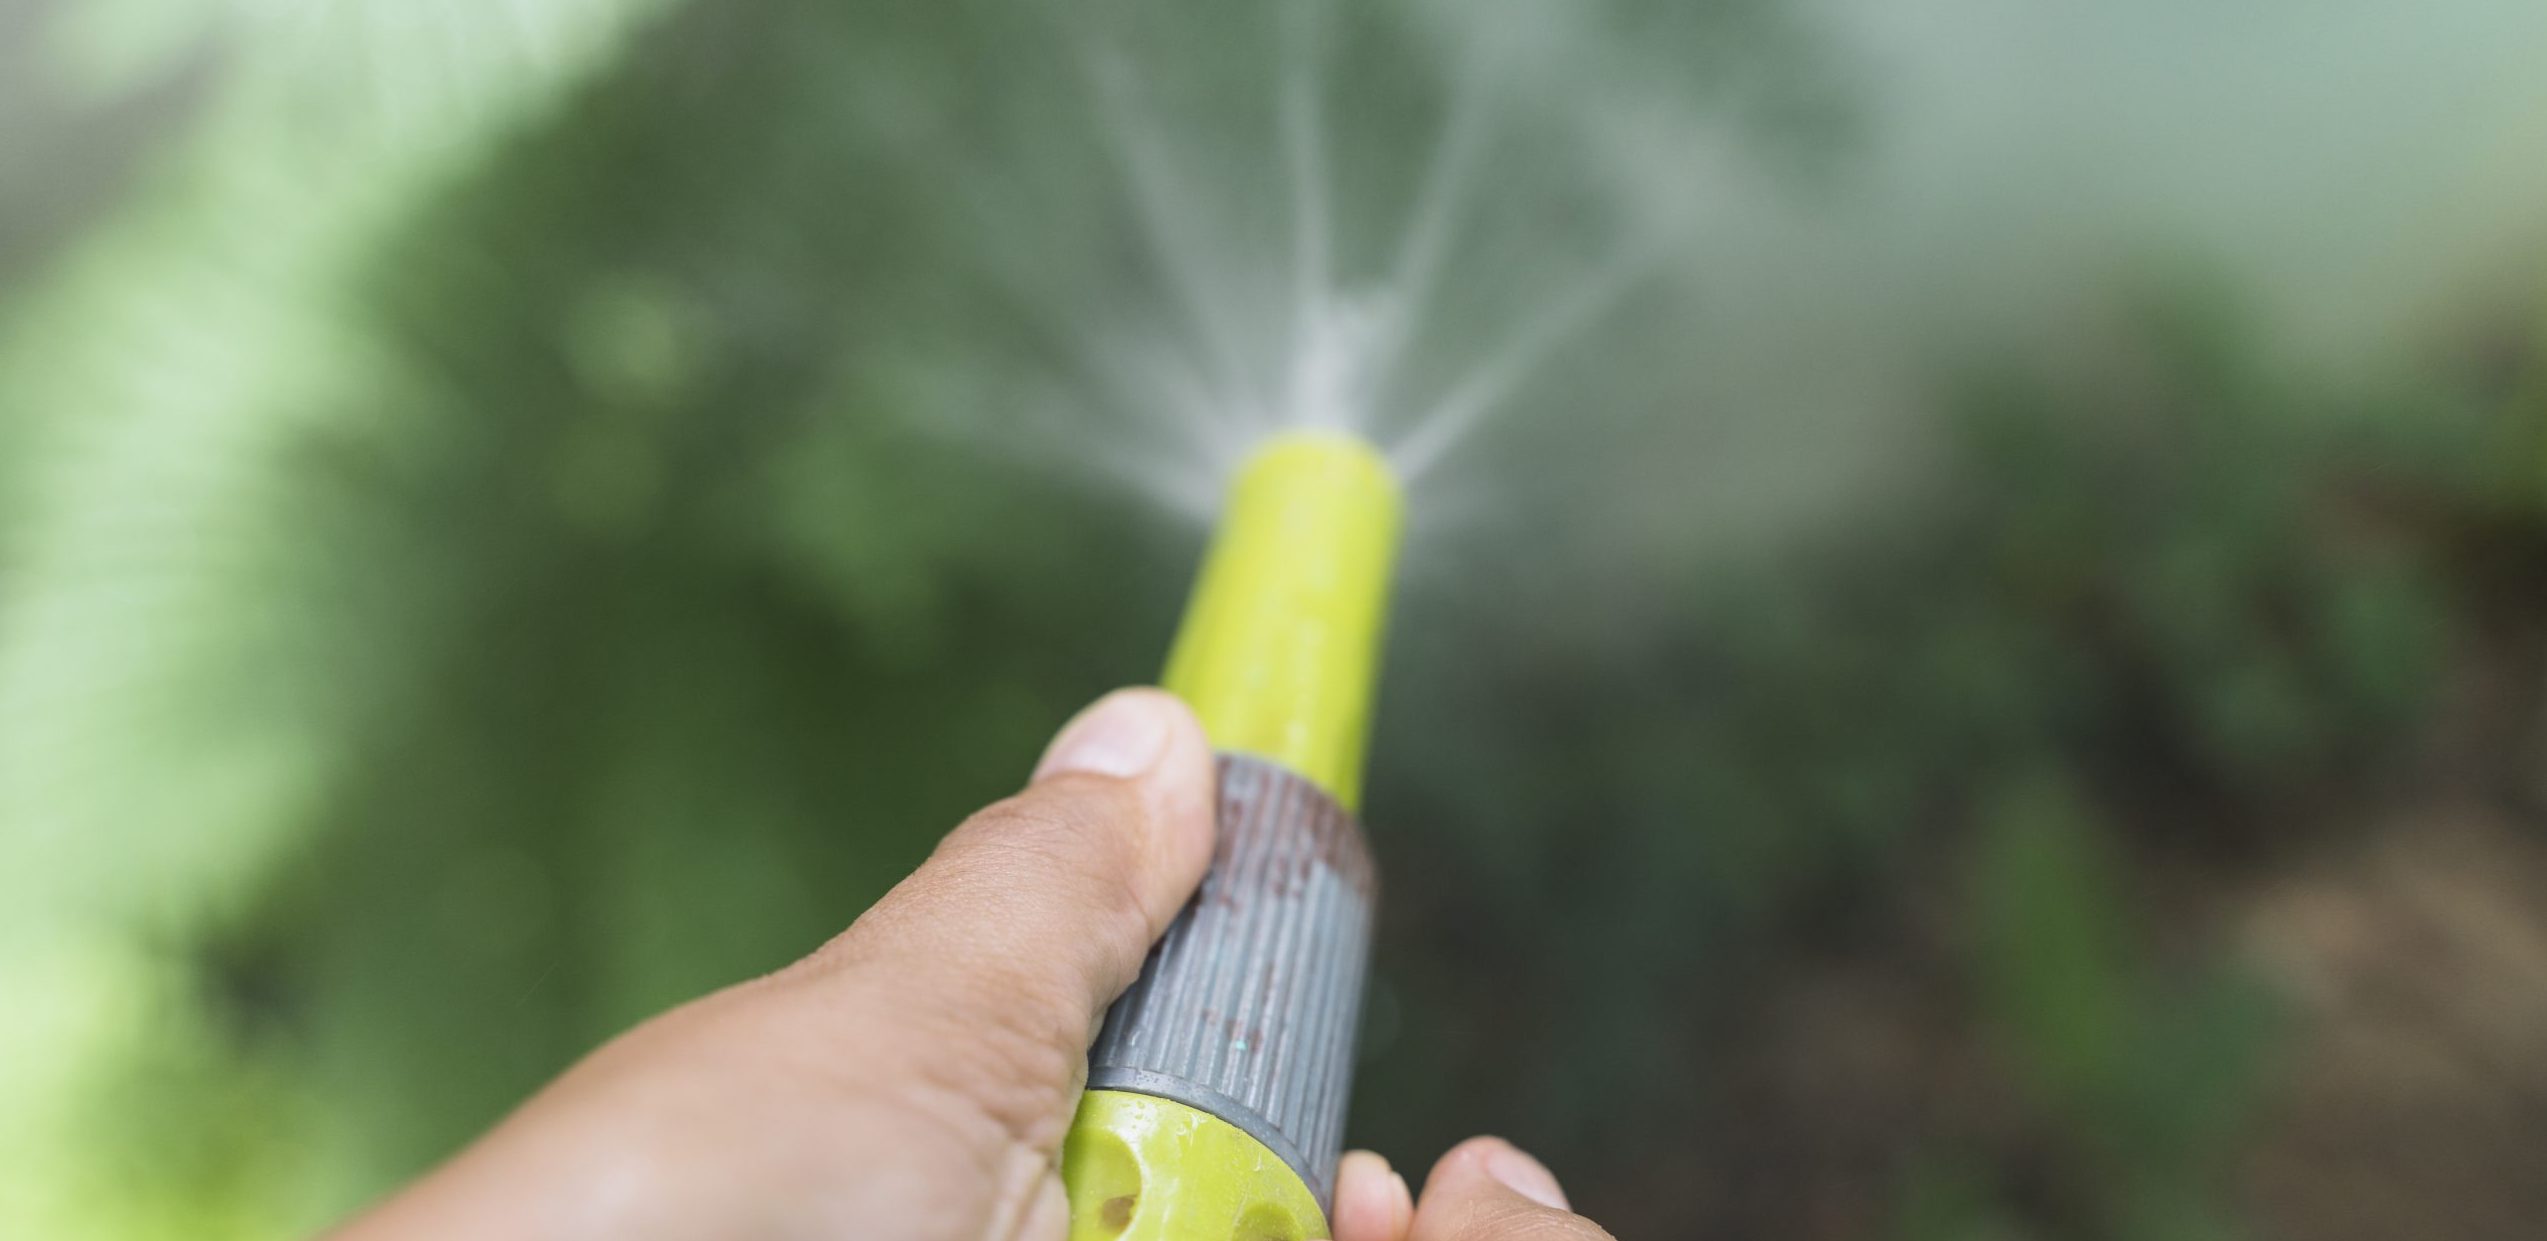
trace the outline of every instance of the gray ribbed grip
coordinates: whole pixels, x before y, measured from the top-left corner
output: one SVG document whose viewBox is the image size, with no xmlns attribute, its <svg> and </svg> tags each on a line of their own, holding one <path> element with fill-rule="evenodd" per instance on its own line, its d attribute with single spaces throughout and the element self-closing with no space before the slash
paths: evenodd
<svg viewBox="0 0 2547 1241">
<path fill-rule="evenodd" d="M 1221 763 L 1216 857 L 1199 891 L 1153 951 L 1137 983 L 1112 1007 L 1091 1053 L 1090 1086 L 1162 1096 L 1201 1109 L 1244 1129 L 1286 1161 L 1326 1208 L 1342 1141 L 1375 891 L 1375 867 L 1352 815 L 1311 782 L 1261 760 L 1225 755 Z"/>
</svg>

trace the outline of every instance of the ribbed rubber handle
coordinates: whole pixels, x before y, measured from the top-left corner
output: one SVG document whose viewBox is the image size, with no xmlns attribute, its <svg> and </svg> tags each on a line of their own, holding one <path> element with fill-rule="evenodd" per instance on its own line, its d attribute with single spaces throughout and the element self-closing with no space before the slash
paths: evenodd
<svg viewBox="0 0 2547 1241">
<path fill-rule="evenodd" d="M 1089 1087 L 1162 1096 L 1204 1110 L 1246 1131 L 1289 1164 L 1328 1209 L 1350 1087 L 1376 888 L 1376 869 L 1355 818 L 1315 784 L 1268 762 L 1230 754 L 1221 758 L 1217 848 L 1207 879 L 1148 959 L 1138 982 L 1112 1007 L 1092 1051 Z"/>
</svg>

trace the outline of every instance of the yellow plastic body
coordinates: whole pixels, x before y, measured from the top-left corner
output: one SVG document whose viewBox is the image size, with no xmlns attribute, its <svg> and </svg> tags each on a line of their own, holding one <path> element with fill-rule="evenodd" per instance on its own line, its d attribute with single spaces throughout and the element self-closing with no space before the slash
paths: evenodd
<svg viewBox="0 0 2547 1241">
<path fill-rule="evenodd" d="M 1319 1241 L 1330 1236 L 1328 1224 L 1305 1183 L 1275 1154 L 1237 1127 L 1183 1103 L 1130 1092 L 1099 1090 L 1085 1093 L 1063 1151 L 1063 1175 L 1070 1207 L 1070 1241 Z"/>
<path fill-rule="evenodd" d="M 1383 458 L 1366 441 L 1341 433 L 1301 432 L 1272 439 L 1241 467 L 1168 660 L 1163 685 L 1193 707 L 1217 747 L 1270 760 L 1319 785 L 1350 810 L 1358 806 L 1389 580 L 1402 518 L 1400 486 Z"/>
<path fill-rule="evenodd" d="M 1358 807 L 1389 579 L 1403 515 L 1399 484 L 1384 460 L 1366 441 L 1339 433 L 1295 433 L 1270 440 L 1238 472 L 1170 655 L 1162 684 L 1193 707 L 1216 748 L 1270 760 L 1315 783 L 1350 810 Z M 1236 1126 L 1186 1104 L 1136 1093 L 1095 1089 L 1085 1094 L 1066 1141 L 1062 1169 L 1071 1211 L 1070 1241 L 1315 1241 L 1331 1234 L 1310 1188 L 1281 1158 Z"/>
</svg>

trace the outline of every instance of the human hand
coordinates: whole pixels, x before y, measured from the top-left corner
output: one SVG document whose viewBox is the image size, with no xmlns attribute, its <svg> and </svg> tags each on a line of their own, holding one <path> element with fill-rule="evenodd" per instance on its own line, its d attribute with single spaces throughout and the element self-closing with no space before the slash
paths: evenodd
<svg viewBox="0 0 2547 1241">
<path fill-rule="evenodd" d="M 1136 977 L 1148 950 L 1199 883 L 1212 853 L 1215 772 L 1210 747 L 1189 711 L 1164 692 L 1132 689 L 1102 699 L 1061 731 L 1024 792 L 974 815 L 945 839 L 926 862 L 844 932 L 800 962 L 657 1016 L 592 1053 L 453 1160 L 339 1230 L 336 1241 L 595 1239 L 1063 1241 L 1068 1217 L 1057 1160 L 1086 1076 L 1086 1054 L 1107 1007 Z M 1339 1167 L 1333 1223 L 1337 1241 L 1588 1241 L 1608 1235 L 1572 1213 L 1548 1170 L 1500 1139 L 1478 1138 L 1457 1147 L 1435 1166 L 1419 1203 L 1379 1155 L 1353 1151 Z"/>
</svg>

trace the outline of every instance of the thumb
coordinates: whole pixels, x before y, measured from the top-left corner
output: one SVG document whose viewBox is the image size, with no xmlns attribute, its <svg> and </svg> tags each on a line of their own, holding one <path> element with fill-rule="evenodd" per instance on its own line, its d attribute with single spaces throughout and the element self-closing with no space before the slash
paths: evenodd
<svg viewBox="0 0 2547 1241">
<path fill-rule="evenodd" d="M 858 1098 L 846 1148 L 893 1134 L 897 1146 L 834 1165 L 899 1168 L 897 1183 L 842 1211 L 845 1218 L 900 1222 L 875 1233 L 905 1236 L 1031 1236 L 1063 1215 L 1056 1161 L 1086 1075 L 1086 1053 L 1108 1004 L 1135 980 L 1149 950 L 1199 884 L 1213 848 L 1216 773 L 1204 730 L 1181 701 L 1157 689 L 1131 689 L 1100 699 L 1061 729 L 1023 792 L 976 813 L 945 838 L 923 865 L 820 951 L 749 989 L 758 1027 L 792 1026 L 810 1039 L 817 1073 L 845 1083 Z"/>
<path fill-rule="evenodd" d="M 1006 1030 L 1074 1059 L 1083 1055 L 1106 1006 L 1133 981 L 1150 947 L 1196 888 L 1212 854 L 1216 779 L 1210 747 L 1198 722 L 1180 700 L 1158 689 L 1132 689 L 1108 695 L 1079 714 L 1053 740 L 1025 791 L 975 814 L 947 837 L 924 864 L 838 937 L 796 968 L 819 976 L 847 973 L 866 983 L 889 981 L 901 1022 L 946 1023 L 955 1034 Z"/>
</svg>

